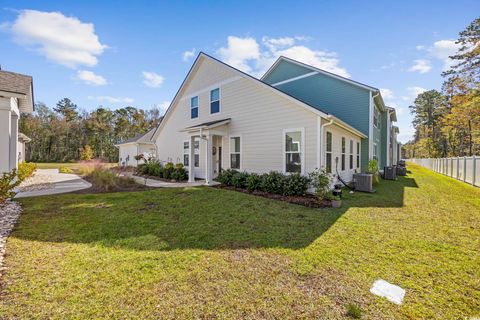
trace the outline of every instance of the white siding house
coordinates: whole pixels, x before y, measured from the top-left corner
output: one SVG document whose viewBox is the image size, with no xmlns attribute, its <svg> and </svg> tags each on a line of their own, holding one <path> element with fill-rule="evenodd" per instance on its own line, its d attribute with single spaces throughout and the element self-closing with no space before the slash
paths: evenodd
<svg viewBox="0 0 480 320">
<path fill-rule="evenodd" d="M 22 160 L 25 152 L 18 149 L 23 146 L 19 142 L 18 124 L 21 113 L 32 113 L 34 108 L 33 97 L 33 90 L 32 77 L 25 75 L 4 71 L 0 70 L 0 173 L 6 172 L 18 167 L 19 159 Z"/>
<path fill-rule="evenodd" d="M 242 171 L 262 173 L 274 170 L 285 173 L 297 172 L 304 174 L 327 165 L 326 132 L 330 132 L 332 136 L 331 161 L 339 158 L 339 174 L 347 180 L 351 179 L 352 173 L 359 170 L 354 163 L 350 169 L 350 142 L 353 147 L 353 160 L 358 159 L 355 155 L 357 143 L 367 136 L 333 116 L 320 111 L 234 68 L 203 53 L 200 53 L 152 138 L 156 145 L 158 159 L 162 161 L 183 162 L 189 169 L 189 181 L 198 178 L 205 179 L 208 185 L 221 169 L 234 168 Z M 342 152 L 342 137 L 346 140 L 345 153 Z M 341 165 L 342 154 L 346 157 L 343 171 Z M 334 163 L 330 166 L 334 175 L 335 169 Z"/>
<path fill-rule="evenodd" d="M 156 152 L 155 145 L 151 139 L 155 130 L 153 129 L 146 133 L 138 135 L 135 137 L 122 142 L 115 145 L 119 150 L 119 166 L 137 166 L 143 162 L 143 160 L 135 160 L 135 156 L 142 154 L 146 159 L 156 156 Z"/>
</svg>

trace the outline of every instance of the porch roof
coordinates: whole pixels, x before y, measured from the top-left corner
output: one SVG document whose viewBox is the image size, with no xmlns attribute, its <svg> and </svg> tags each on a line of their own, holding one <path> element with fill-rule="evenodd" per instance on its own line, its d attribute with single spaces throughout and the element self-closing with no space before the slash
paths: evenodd
<svg viewBox="0 0 480 320">
<path fill-rule="evenodd" d="M 222 125 L 227 124 L 231 121 L 231 118 L 225 118 L 227 119 L 223 119 L 206 122 L 199 124 L 193 126 L 187 127 L 181 130 L 181 131 L 185 132 L 186 131 L 193 131 L 203 129 L 211 129 Z"/>
</svg>

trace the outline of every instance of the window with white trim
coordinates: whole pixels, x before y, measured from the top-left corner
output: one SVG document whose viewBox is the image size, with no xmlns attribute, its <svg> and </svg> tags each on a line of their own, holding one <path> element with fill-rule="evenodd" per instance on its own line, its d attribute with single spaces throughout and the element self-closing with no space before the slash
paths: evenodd
<svg viewBox="0 0 480 320">
<path fill-rule="evenodd" d="M 378 160 L 377 153 L 378 155 L 377 150 L 377 145 L 375 142 L 373 145 L 373 159 Z"/>
<path fill-rule="evenodd" d="M 378 126 L 378 116 L 379 116 L 377 108 L 374 106 L 373 120 L 373 124 L 376 129 Z"/>
<path fill-rule="evenodd" d="M 210 114 L 220 113 L 220 89 L 218 88 L 215 89 L 210 91 Z"/>
<path fill-rule="evenodd" d="M 331 132 L 327 132 L 326 135 L 326 168 L 325 168 L 327 173 L 331 173 L 332 171 L 332 134 Z"/>
<path fill-rule="evenodd" d="M 189 165 L 189 155 L 190 151 L 189 147 L 189 143 L 188 141 L 184 141 L 183 144 L 183 163 L 185 167 L 188 167 Z"/>
<path fill-rule="evenodd" d="M 285 142 L 285 173 L 302 173 L 302 154 L 303 150 L 302 139 L 303 139 L 302 135 L 302 131 L 285 131 L 285 138 L 284 136 Z"/>
<path fill-rule="evenodd" d="M 194 96 L 196 97 L 193 97 L 192 96 L 190 105 L 191 109 L 191 119 L 193 119 L 198 118 L 199 112 L 199 100 L 198 96 Z"/>
<path fill-rule="evenodd" d="M 353 140 L 350 140 L 349 151 L 349 169 L 353 169 Z"/>
<path fill-rule="evenodd" d="M 341 170 L 344 171 L 345 169 L 345 159 L 346 145 L 346 141 L 345 137 L 342 137 L 341 144 L 341 153 L 342 151 L 341 158 Z"/>
<path fill-rule="evenodd" d="M 230 168 L 240 170 L 241 166 L 240 164 L 241 160 L 241 147 L 240 142 L 241 144 L 241 138 L 238 136 L 234 137 L 230 137 Z"/>
<path fill-rule="evenodd" d="M 194 143 L 194 167 L 199 167 L 199 155 L 200 143 L 199 138 L 195 138 Z"/>
<path fill-rule="evenodd" d="M 359 168 L 360 166 L 360 142 L 357 142 L 356 155 L 356 168 Z"/>
</svg>

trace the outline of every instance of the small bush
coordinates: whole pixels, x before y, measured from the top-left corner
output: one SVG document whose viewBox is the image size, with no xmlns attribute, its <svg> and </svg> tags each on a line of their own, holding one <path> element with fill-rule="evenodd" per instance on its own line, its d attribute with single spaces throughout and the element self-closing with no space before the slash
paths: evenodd
<svg viewBox="0 0 480 320">
<path fill-rule="evenodd" d="M 63 167 L 65 166 L 59 168 L 59 173 L 62 173 L 69 174 L 73 173 L 73 170 L 67 167 Z"/>
<path fill-rule="evenodd" d="M 21 181 L 22 181 L 29 177 L 33 175 L 33 174 L 37 168 L 37 166 L 35 163 L 27 162 L 23 162 L 18 165 L 18 167 L 17 178 Z"/>
<path fill-rule="evenodd" d="M 169 162 L 165 164 L 163 174 L 163 178 L 168 179 L 172 179 L 172 175 L 174 171 L 175 167 L 173 163 L 171 162 Z"/>
<path fill-rule="evenodd" d="M 378 166 L 378 161 L 374 159 L 369 161 L 367 166 L 366 173 L 372 174 L 373 175 L 373 179 L 372 182 L 374 185 L 379 183 L 380 179 L 379 177 Z"/>
<path fill-rule="evenodd" d="M 16 193 L 13 191 L 21 182 L 21 181 L 17 176 L 17 171 L 18 170 L 14 169 L 11 172 L 7 172 L 2 174 L 0 178 L 0 203 L 4 202 L 8 199 L 14 197 Z"/>
<path fill-rule="evenodd" d="M 311 183 L 312 187 L 316 190 L 315 191 L 316 194 L 319 199 L 323 199 L 330 189 L 331 180 L 330 176 L 326 171 L 325 169 L 316 169 L 316 170 L 310 173 L 309 176 Z"/>
<path fill-rule="evenodd" d="M 259 190 L 261 190 L 262 183 L 262 179 L 261 176 L 255 173 L 253 173 L 249 175 L 246 180 L 246 186 L 247 190 L 251 192 Z"/>
<path fill-rule="evenodd" d="M 247 184 L 247 179 L 249 176 L 249 174 L 245 172 L 236 172 L 232 177 L 231 184 L 236 188 L 246 188 Z"/>
<path fill-rule="evenodd" d="M 226 170 L 222 170 L 217 177 L 217 181 L 223 184 L 230 186 L 232 185 L 232 179 L 234 174 L 238 173 L 239 172 L 233 169 L 228 169 Z"/>
<path fill-rule="evenodd" d="M 362 309 L 358 306 L 352 303 L 348 303 L 346 307 L 347 311 L 347 316 L 351 317 L 355 319 L 360 319 L 362 316 Z"/>
<path fill-rule="evenodd" d="M 310 179 L 297 173 L 291 174 L 285 177 L 282 184 L 283 190 L 283 195 L 290 196 L 303 196 L 306 194 L 310 184 Z"/>
<path fill-rule="evenodd" d="M 282 174 L 274 171 L 271 171 L 270 173 L 262 175 L 262 182 L 261 187 L 263 191 L 271 193 L 279 194 L 283 194 L 283 183 L 286 177 Z"/>
</svg>

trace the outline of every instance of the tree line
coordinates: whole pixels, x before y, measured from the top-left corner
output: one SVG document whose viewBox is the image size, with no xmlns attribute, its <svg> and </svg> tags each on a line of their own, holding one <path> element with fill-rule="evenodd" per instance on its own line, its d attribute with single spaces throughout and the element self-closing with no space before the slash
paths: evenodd
<svg viewBox="0 0 480 320">
<path fill-rule="evenodd" d="M 80 160 L 82 151 L 88 149 L 93 157 L 112 162 L 118 161 L 118 151 L 114 144 L 145 132 L 159 125 L 162 117 L 159 109 L 155 107 L 149 110 L 144 110 L 129 106 L 113 110 L 101 106 L 90 112 L 81 109 L 68 98 L 63 98 L 51 109 L 42 102 L 35 104 L 35 113 L 22 115 L 20 122 L 19 131 L 30 137 L 32 141 L 26 145 L 26 160 L 36 162 L 67 162 Z"/>
<path fill-rule="evenodd" d="M 431 90 L 421 93 L 416 98 L 413 105 L 409 107 L 414 117 L 412 124 L 415 130 L 414 139 L 403 146 L 407 157 L 425 158 L 434 157 L 465 156 L 480 155 L 480 18 L 476 18 L 460 35 L 456 42 L 459 46 L 458 52 L 451 57 L 453 64 L 450 69 L 442 73 L 444 80 L 441 91 Z"/>
</svg>

